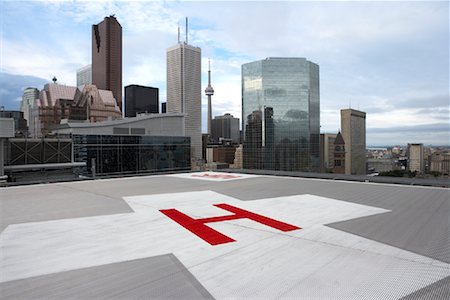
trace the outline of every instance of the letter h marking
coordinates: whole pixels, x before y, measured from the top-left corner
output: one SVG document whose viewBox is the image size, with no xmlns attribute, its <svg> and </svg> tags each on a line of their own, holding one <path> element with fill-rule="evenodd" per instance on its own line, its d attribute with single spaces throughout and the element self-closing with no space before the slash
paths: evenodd
<svg viewBox="0 0 450 300">
<path fill-rule="evenodd" d="M 182 213 L 175 209 L 159 210 L 164 214 L 171 219 L 191 232 L 212 245 L 217 245 L 232 242 L 236 241 L 235 240 L 207 226 L 206 223 L 220 222 L 224 221 L 240 219 L 249 219 L 254 221 L 279 230 L 285 232 L 296 230 L 302 228 L 282 222 L 245 210 L 226 204 L 215 204 L 215 206 L 233 213 L 232 215 L 195 219 L 194 219 Z"/>
</svg>

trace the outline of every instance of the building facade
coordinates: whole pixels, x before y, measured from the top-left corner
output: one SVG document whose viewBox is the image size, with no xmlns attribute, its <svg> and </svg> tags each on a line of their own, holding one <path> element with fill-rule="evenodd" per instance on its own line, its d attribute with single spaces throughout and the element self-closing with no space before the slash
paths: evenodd
<svg viewBox="0 0 450 300">
<path fill-rule="evenodd" d="M 83 85 L 92 84 L 92 66 L 91 64 L 78 69 L 76 75 L 77 87 L 79 87 Z"/>
<path fill-rule="evenodd" d="M 266 58 L 266 59 L 245 64 L 242 67 L 242 127 L 244 140 L 243 147 L 243 167 L 250 169 L 261 169 L 295 171 L 318 171 L 320 166 L 319 150 L 320 110 L 319 75 L 319 66 L 303 58 Z"/>
<path fill-rule="evenodd" d="M 227 113 L 222 116 L 217 116 L 212 120 L 211 125 L 211 134 L 210 138 L 212 142 L 218 143 L 222 140 L 230 140 L 235 143 L 239 143 L 240 138 L 239 123 L 239 119 L 228 113 Z"/>
<path fill-rule="evenodd" d="M 104 17 L 104 20 L 98 24 L 92 26 L 92 84 L 96 85 L 99 89 L 112 91 L 114 97 L 121 112 L 122 110 L 122 27 L 114 16 Z"/>
<path fill-rule="evenodd" d="M 346 158 L 345 156 L 346 152 L 345 143 L 343 138 L 340 132 L 339 131 L 333 142 L 333 164 L 332 169 L 333 173 L 341 174 L 345 174 Z"/>
<path fill-rule="evenodd" d="M 180 43 L 167 49 L 167 113 L 181 113 L 185 114 L 185 127 L 186 135 L 191 138 L 191 154 L 194 161 L 202 160 L 201 112 L 201 49 L 184 43 Z"/>
<path fill-rule="evenodd" d="M 30 115 L 31 110 L 34 108 L 36 100 L 39 99 L 39 90 L 36 88 L 29 87 L 24 90 L 22 97 L 21 108 L 20 110 L 23 112 L 23 117 L 27 122 L 27 126 L 30 126 L 29 121 L 31 116 Z"/>
<path fill-rule="evenodd" d="M 125 117 L 135 117 L 139 113 L 159 113 L 159 89 L 157 88 L 137 85 L 129 85 L 125 87 Z"/>
<path fill-rule="evenodd" d="M 52 128 L 61 123 L 63 119 L 93 122 L 104 121 L 110 119 L 118 119 L 122 118 L 122 114 L 111 91 L 105 90 L 100 90 L 94 85 L 85 85 L 80 88 L 52 83 L 54 84 L 46 84 L 41 92 L 39 98 L 36 102 L 36 105 L 31 114 L 30 131 L 31 137 L 36 138 L 44 136 L 50 133 Z"/>
<path fill-rule="evenodd" d="M 341 109 L 341 133 L 344 140 L 346 149 L 345 162 L 345 174 L 360 175 L 366 175 L 366 113 L 364 112 L 352 109 Z"/>
<path fill-rule="evenodd" d="M 411 143 L 413 144 L 408 144 L 408 150 L 407 148 L 408 158 L 408 167 L 409 171 L 414 172 L 416 172 L 423 175 L 425 167 L 424 165 L 425 163 L 424 156 L 424 149 L 423 144 L 419 143 Z"/>
<path fill-rule="evenodd" d="M 14 128 L 15 136 L 18 137 L 27 137 L 28 135 L 28 131 L 27 122 L 24 117 L 24 113 L 21 111 L 10 111 L 0 110 L 0 118 L 9 118 L 14 120 Z"/>
<path fill-rule="evenodd" d="M 336 138 L 337 134 L 323 133 L 324 134 L 320 134 L 320 171 L 323 172 L 331 172 L 334 166 L 334 142 Z"/>
</svg>

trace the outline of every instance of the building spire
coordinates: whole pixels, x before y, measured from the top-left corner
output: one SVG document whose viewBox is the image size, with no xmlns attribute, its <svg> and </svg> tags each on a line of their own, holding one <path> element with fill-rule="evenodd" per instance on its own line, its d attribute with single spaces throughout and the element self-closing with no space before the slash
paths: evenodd
<svg viewBox="0 0 450 300">
<path fill-rule="evenodd" d="M 186 16 L 186 36 L 185 43 L 188 44 L 188 19 Z"/>
<path fill-rule="evenodd" d="M 212 110 L 211 97 L 214 93 L 214 90 L 211 85 L 211 74 L 210 63 L 210 59 L 208 59 L 208 85 L 205 90 L 205 93 L 208 98 L 208 123 L 207 132 L 210 136 L 211 134 L 211 130 L 212 114 Z"/>
</svg>

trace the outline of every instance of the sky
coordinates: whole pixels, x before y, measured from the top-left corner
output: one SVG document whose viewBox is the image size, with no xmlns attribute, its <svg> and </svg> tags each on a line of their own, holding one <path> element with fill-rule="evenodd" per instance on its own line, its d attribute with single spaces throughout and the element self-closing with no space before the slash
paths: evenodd
<svg viewBox="0 0 450 300">
<path fill-rule="evenodd" d="M 449 72 L 449 1 L 313 1 L 245 1 L 45 1 L 23 1 L 1 0 L 0 8 L 0 105 L 12 110 L 19 110 L 22 90 L 30 85 L 40 89 L 55 76 L 60 84 L 76 85 L 76 70 L 91 63 L 91 26 L 102 21 L 104 17 L 114 14 L 123 28 L 123 85 L 136 84 L 159 87 L 161 103 L 166 101 L 166 48 L 177 44 L 177 27 L 181 26 L 181 36 L 185 35 L 185 17 L 189 18 L 189 43 L 202 49 L 202 130 L 206 132 L 207 99 L 203 92 L 207 84 L 208 57 L 211 59 L 212 83 L 215 93 L 212 99 L 214 116 L 229 113 L 241 119 L 241 64 L 270 57 L 304 57 L 320 66 L 320 79 L 321 133 L 336 133 L 340 128 L 340 109 L 352 107 L 366 112 L 367 145 L 404 145 L 408 143 L 450 145 Z"/>
</svg>

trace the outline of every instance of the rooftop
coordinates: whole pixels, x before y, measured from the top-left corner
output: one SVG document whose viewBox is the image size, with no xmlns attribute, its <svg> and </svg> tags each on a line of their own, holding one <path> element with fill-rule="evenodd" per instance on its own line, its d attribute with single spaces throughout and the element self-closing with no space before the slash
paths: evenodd
<svg viewBox="0 0 450 300">
<path fill-rule="evenodd" d="M 227 299 L 231 298 L 350 299 L 448 299 L 450 284 L 450 220 L 450 190 L 445 188 L 412 186 L 235 173 L 199 172 L 1 188 L 0 190 L 0 270 L 0 293 L 4 299 L 67 298 L 87 299 L 100 298 L 118 298 Z"/>
</svg>

